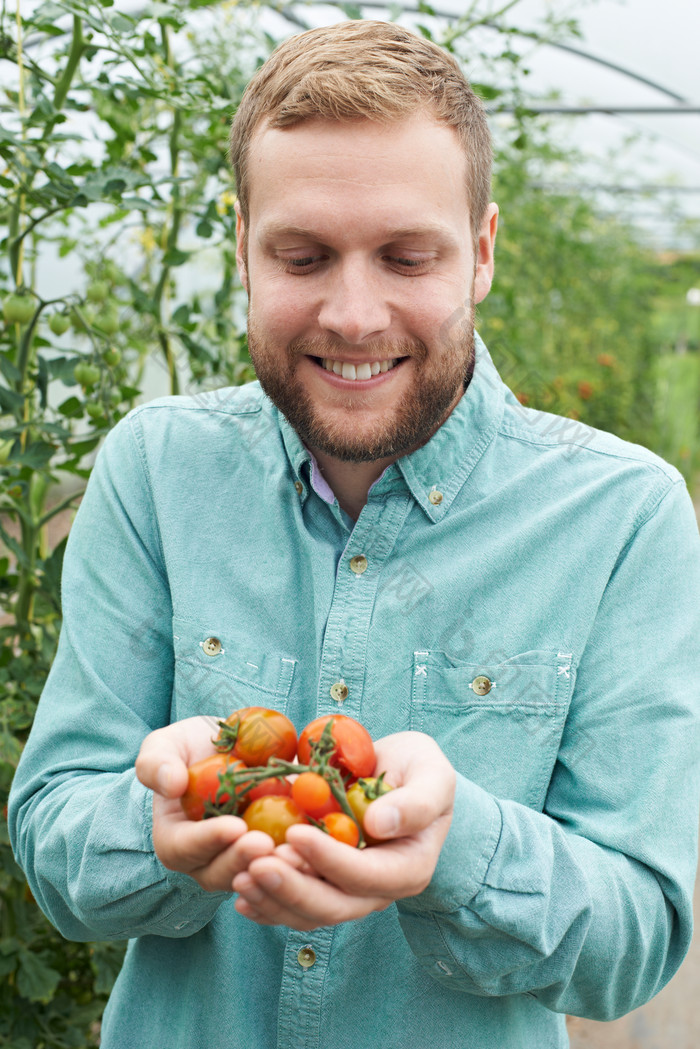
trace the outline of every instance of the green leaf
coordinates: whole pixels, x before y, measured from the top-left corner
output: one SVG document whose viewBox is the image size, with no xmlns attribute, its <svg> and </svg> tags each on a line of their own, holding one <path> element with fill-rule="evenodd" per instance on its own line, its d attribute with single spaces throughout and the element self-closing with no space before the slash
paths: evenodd
<svg viewBox="0 0 700 1049">
<path fill-rule="evenodd" d="M 58 410 L 60 413 L 68 418 L 80 418 L 83 414 L 83 403 L 78 397 L 72 396 L 65 400 L 58 406 Z"/>
<path fill-rule="evenodd" d="M 92 451 L 99 443 L 100 437 L 96 437 L 87 440 L 72 442 L 66 445 L 66 448 L 70 455 L 80 457 Z"/>
<path fill-rule="evenodd" d="M 25 398 L 21 395 L 4 387 L 0 386 L 0 409 L 5 413 L 12 414 L 19 417 L 22 414 Z"/>
<path fill-rule="evenodd" d="M 52 378 L 58 379 L 66 385 L 70 386 L 75 384 L 74 371 L 76 360 L 74 357 L 59 357 L 49 361 L 49 371 Z"/>
<path fill-rule="evenodd" d="M 0 353 L 0 371 L 7 380 L 8 382 L 18 384 L 21 379 L 21 373 L 9 359 L 6 353 Z"/>
<path fill-rule="evenodd" d="M 40 470 L 47 466 L 56 451 L 56 446 L 42 441 L 37 441 L 32 443 L 26 451 L 15 456 L 14 461 L 35 470 Z"/>
<path fill-rule="evenodd" d="M 164 265 L 171 267 L 176 267 L 182 265 L 190 259 L 192 252 L 186 252 L 176 248 L 172 248 L 165 253 L 163 260 Z"/>
<path fill-rule="evenodd" d="M 35 1002 L 47 1003 L 52 999 L 62 975 L 50 966 L 38 955 L 26 950 L 21 950 L 19 968 L 17 979 L 17 987 L 21 995 L 30 1001 Z"/>
</svg>

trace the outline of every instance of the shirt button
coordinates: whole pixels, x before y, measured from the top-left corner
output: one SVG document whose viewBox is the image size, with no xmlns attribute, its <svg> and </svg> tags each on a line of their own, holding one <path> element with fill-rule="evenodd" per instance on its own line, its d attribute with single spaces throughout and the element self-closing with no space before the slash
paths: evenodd
<svg viewBox="0 0 700 1049">
<path fill-rule="evenodd" d="M 300 481 L 296 481 L 294 485 L 296 491 L 299 496 L 303 493 L 303 485 Z"/>
<path fill-rule="evenodd" d="M 359 575 L 365 572 L 368 566 L 367 558 L 363 555 L 356 555 L 350 559 L 350 568 L 355 574 Z"/>
<path fill-rule="evenodd" d="M 337 702 L 342 702 L 347 698 L 349 690 L 345 682 L 341 680 L 333 684 L 330 689 L 330 696 Z"/>
<path fill-rule="evenodd" d="M 208 637 L 202 644 L 203 651 L 209 656 L 217 656 L 222 650 L 222 646 L 220 640 L 215 637 Z"/>
<path fill-rule="evenodd" d="M 443 494 L 437 490 L 432 490 L 428 496 L 430 502 L 434 505 L 438 505 L 442 502 L 443 498 Z"/>
<path fill-rule="evenodd" d="M 473 689 L 473 691 L 479 695 L 484 695 L 488 694 L 493 686 L 493 682 L 488 677 L 483 675 L 478 675 L 471 683 L 469 687 Z"/>
<path fill-rule="evenodd" d="M 311 946 L 307 945 L 300 949 L 297 955 L 298 963 L 302 968 L 307 969 L 311 967 L 315 964 L 316 958 L 315 952 Z"/>
</svg>

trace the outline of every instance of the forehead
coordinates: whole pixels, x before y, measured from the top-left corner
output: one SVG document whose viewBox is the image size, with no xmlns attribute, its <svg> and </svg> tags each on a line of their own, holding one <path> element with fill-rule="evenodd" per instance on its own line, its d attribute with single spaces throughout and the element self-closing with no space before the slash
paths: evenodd
<svg viewBox="0 0 700 1049">
<path fill-rule="evenodd" d="M 456 130 L 428 116 L 419 114 L 408 119 L 384 124 L 367 120 L 344 122 L 316 119 L 288 128 L 260 127 L 253 136 L 248 157 L 249 217 L 251 224 L 263 223 L 270 226 L 292 222 L 300 228 L 309 226 L 321 212 L 335 213 L 342 222 L 374 221 L 396 229 L 468 221 L 466 161 Z"/>
</svg>

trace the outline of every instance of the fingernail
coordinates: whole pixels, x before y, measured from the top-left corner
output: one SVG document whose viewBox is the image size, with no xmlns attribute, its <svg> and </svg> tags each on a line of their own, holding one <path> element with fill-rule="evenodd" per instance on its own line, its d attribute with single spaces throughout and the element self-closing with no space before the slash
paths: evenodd
<svg viewBox="0 0 700 1049">
<path fill-rule="evenodd" d="M 375 833 L 381 836 L 390 836 L 398 831 L 399 827 L 399 811 L 393 806 L 388 805 L 380 808 L 376 813 L 374 817 L 374 823 Z"/>
<path fill-rule="evenodd" d="M 159 767 L 156 779 L 159 793 L 167 797 L 170 791 L 171 771 L 171 766 L 168 764 L 164 764 Z"/>
</svg>

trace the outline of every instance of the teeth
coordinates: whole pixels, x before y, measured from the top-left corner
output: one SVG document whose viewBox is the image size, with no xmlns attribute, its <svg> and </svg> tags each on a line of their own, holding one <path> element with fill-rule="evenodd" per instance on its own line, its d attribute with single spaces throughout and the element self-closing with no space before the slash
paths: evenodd
<svg viewBox="0 0 700 1049">
<path fill-rule="evenodd" d="M 367 362 L 357 365 L 347 362 L 343 362 L 331 359 L 323 359 L 322 364 L 325 369 L 348 380 L 367 380 L 380 373 L 385 373 L 396 365 L 396 361 L 390 360 Z"/>
</svg>

